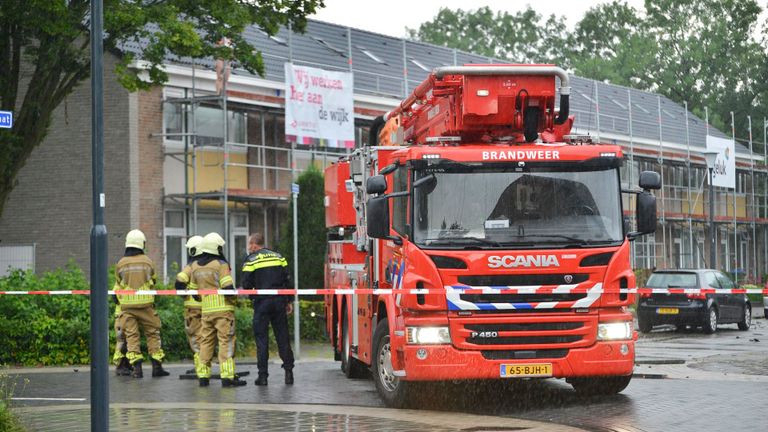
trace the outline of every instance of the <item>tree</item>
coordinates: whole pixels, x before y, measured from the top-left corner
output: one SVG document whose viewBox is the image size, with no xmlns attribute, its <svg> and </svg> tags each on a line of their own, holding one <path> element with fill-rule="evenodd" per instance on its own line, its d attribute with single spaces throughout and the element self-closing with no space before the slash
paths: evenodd
<svg viewBox="0 0 768 432">
<path fill-rule="evenodd" d="M 506 12 L 494 12 L 486 6 L 475 10 L 465 11 L 461 9 L 453 10 L 442 7 L 434 19 L 420 25 L 418 29 L 407 29 L 409 36 L 414 39 L 491 57 L 500 58 L 519 63 L 562 63 L 565 59 L 564 55 L 568 40 L 564 18 L 552 15 L 542 22 L 542 16 L 529 6 L 524 10 L 512 15 Z"/>
<path fill-rule="evenodd" d="M 15 111 L 14 129 L 0 131 L 0 213 L 14 185 L 14 179 L 35 147 L 41 143 L 47 132 L 53 112 L 77 85 L 89 77 L 90 68 L 89 0 L 1 0 L 0 9 L 0 109 Z M 147 62 L 149 81 L 141 81 L 138 71 L 128 67 L 135 57 L 124 53 L 116 70 L 121 84 L 131 92 L 167 82 L 167 76 L 161 68 L 167 54 L 197 58 L 212 57 L 238 61 L 239 65 L 252 73 L 263 74 L 264 66 L 260 53 L 243 39 L 242 32 L 248 26 L 254 24 L 270 34 L 276 33 L 280 26 L 289 23 L 299 31 L 305 27 L 307 16 L 323 5 L 323 0 L 253 0 L 160 0 L 146 1 L 124 0 L 104 0 L 104 48 L 117 53 L 124 43 L 137 42 L 141 47 L 140 59 Z M 231 47 L 216 46 L 223 37 L 232 41 Z"/>
<path fill-rule="evenodd" d="M 705 106 L 710 109 L 710 122 L 720 130 L 730 131 L 730 111 L 735 112 L 737 137 L 748 138 L 747 115 L 758 121 L 768 114 L 768 21 L 762 23 L 763 33 L 759 41 L 754 35 L 762 9 L 755 0 L 645 0 L 644 11 L 639 11 L 618 0 L 591 8 L 578 23 L 572 33 L 565 30 L 562 18 L 551 17 L 542 25 L 540 16 L 530 8 L 513 15 L 492 12 L 488 7 L 472 11 L 441 9 L 434 21 L 422 24 L 417 31 L 410 30 L 410 36 L 424 41 L 521 62 L 553 62 L 583 77 L 659 93 L 680 104 L 687 102 L 693 112 L 703 118 Z"/>
<path fill-rule="evenodd" d="M 298 177 L 297 182 L 300 188 L 300 193 L 297 199 L 298 207 L 299 278 L 300 288 L 314 289 L 323 287 L 324 281 L 324 268 L 326 244 L 326 236 L 324 198 L 324 176 L 313 163 L 309 168 Z M 281 227 L 281 239 L 279 243 L 279 252 L 285 256 L 291 269 L 291 277 L 293 277 L 293 267 L 295 263 L 293 252 L 293 202 L 291 202 L 287 217 Z"/>
</svg>

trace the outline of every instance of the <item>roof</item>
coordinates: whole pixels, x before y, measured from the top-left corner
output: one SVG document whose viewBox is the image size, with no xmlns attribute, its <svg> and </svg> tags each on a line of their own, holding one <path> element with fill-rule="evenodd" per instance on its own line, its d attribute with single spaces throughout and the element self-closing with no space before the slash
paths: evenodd
<svg viewBox="0 0 768 432">
<path fill-rule="evenodd" d="M 357 94 L 382 96 L 400 100 L 421 82 L 434 67 L 473 64 L 505 63 L 504 60 L 464 52 L 454 49 L 390 36 L 309 19 L 305 33 L 289 33 L 288 28 L 281 28 L 275 36 L 270 36 L 254 25 L 245 30 L 245 39 L 262 52 L 265 65 L 265 79 L 280 82 L 284 82 L 284 63 L 291 59 L 296 64 L 340 71 L 351 71 L 354 75 L 354 89 Z M 571 75 L 570 112 L 576 115 L 575 128 L 582 132 L 596 133 L 599 119 L 600 132 L 629 142 L 629 137 L 654 142 L 674 143 L 685 146 L 689 143 L 692 151 L 703 151 L 706 146 L 707 125 L 703 120 L 689 112 L 682 106 L 659 94 L 596 81 Z M 172 63 L 193 64 L 193 59 L 168 55 L 167 60 Z M 140 44 L 132 42 L 124 45 L 122 49 L 136 54 L 140 51 Z M 213 69 L 214 59 L 194 59 L 195 64 Z M 744 158 L 751 154 L 748 148 L 737 142 L 736 153 Z M 720 137 L 727 137 L 721 131 L 709 126 L 709 134 Z M 232 73 L 250 76 L 250 73 L 235 66 Z"/>
</svg>

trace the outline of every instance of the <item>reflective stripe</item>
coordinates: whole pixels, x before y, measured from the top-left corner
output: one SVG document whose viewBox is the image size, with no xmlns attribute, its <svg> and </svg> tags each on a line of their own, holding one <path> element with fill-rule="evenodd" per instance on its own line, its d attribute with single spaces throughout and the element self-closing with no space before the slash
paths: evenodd
<svg viewBox="0 0 768 432">
<path fill-rule="evenodd" d="M 235 311 L 235 306 L 228 303 L 225 296 L 217 295 L 204 295 L 202 301 L 202 310 L 203 314 L 207 314 L 215 312 L 224 311 Z"/>
<path fill-rule="evenodd" d="M 287 267 L 287 260 L 284 258 L 268 258 L 270 259 L 257 260 L 245 263 L 243 270 L 245 272 L 252 272 L 258 269 L 281 266 L 283 267 Z"/>
<path fill-rule="evenodd" d="M 202 302 L 196 300 L 191 296 L 187 296 L 186 298 L 185 296 L 184 306 L 190 308 L 201 308 L 202 306 Z"/>
<path fill-rule="evenodd" d="M 220 287 L 224 287 L 231 286 L 233 285 L 233 281 L 231 276 L 230 275 L 226 275 L 219 280 L 219 283 Z"/>
<path fill-rule="evenodd" d="M 189 277 L 186 273 L 182 272 L 181 272 L 177 274 L 176 280 L 185 284 L 189 282 Z"/>
</svg>

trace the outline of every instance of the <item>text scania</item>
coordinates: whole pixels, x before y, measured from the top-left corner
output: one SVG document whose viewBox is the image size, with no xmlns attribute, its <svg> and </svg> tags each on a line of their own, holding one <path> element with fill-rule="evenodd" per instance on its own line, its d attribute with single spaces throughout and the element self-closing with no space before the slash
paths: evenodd
<svg viewBox="0 0 768 432">
<path fill-rule="evenodd" d="M 512 255 L 507 255 L 503 256 L 488 256 L 488 268 L 494 268 L 505 267 L 505 268 L 528 267 L 558 267 L 559 263 L 555 255 L 520 255 L 516 256 Z"/>
<path fill-rule="evenodd" d="M 560 159 L 559 151 L 551 150 L 511 150 L 507 151 L 482 151 L 482 160 L 549 160 Z"/>
</svg>

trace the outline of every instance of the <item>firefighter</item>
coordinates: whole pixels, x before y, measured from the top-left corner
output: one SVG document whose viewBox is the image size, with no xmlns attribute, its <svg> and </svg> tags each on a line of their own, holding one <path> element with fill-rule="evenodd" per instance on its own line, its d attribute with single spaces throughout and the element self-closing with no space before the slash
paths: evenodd
<svg viewBox="0 0 768 432">
<path fill-rule="evenodd" d="M 116 366 L 116 375 L 121 376 L 130 376 L 132 372 L 132 369 L 126 356 L 127 350 L 127 346 L 123 329 L 124 327 L 124 321 L 121 315 L 121 308 L 119 303 L 117 303 L 115 309 L 114 315 L 115 345 L 115 351 L 113 357 L 113 361 Z"/>
<path fill-rule="evenodd" d="M 235 375 L 234 355 L 236 338 L 235 333 L 235 318 L 234 313 L 236 297 L 216 294 L 197 296 L 202 298 L 202 314 L 200 336 L 200 350 L 197 371 L 200 386 L 204 387 L 209 385 L 211 373 L 211 362 L 217 342 L 219 349 L 218 357 L 219 359 L 222 387 L 239 387 L 247 384 Z M 201 290 L 233 289 L 233 283 L 228 262 L 223 257 L 223 247 L 225 242 L 218 233 L 208 233 L 199 246 L 201 254 L 188 270 L 189 286 Z"/>
<path fill-rule="evenodd" d="M 253 295 L 251 298 L 254 312 L 253 319 L 253 329 L 257 347 L 257 357 L 258 377 L 254 385 L 261 386 L 267 386 L 269 349 L 268 342 L 268 330 L 271 322 L 274 331 L 280 357 L 283 362 L 282 368 L 285 372 L 285 384 L 290 385 L 294 383 L 293 369 L 294 365 L 294 356 L 289 341 L 287 315 L 293 311 L 292 296 L 288 295 L 276 296 L 265 296 Z M 264 247 L 264 236 L 260 233 L 254 233 L 249 237 L 248 246 L 249 254 L 245 261 L 243 268 L 243 288 L 248 289 L 284 289 L 290 286 L 286 259 L 278 253 Z"/>
<path fill-rule="evenodd" d="M 200 348 L 199 333 L 201 325 L 202 307 L 202 303 L 197 301 L 193 296 L 189 295 L 184 298 L 184 315 L 185 331 L 189 345 L 193 353 L 194 369 L 185 373 L 196 373 L 199 362 L 199 354 Z M 196 235 L 189 238 L 185 246 L 188 252 L 187 266 L 178 273 L 175 284 L 176 290 L 196 289 L 196 286 L 189 286 L 189 277 L 191 266 L 197 259 L 201 255 L 200 246 L 203 240 L 202 236 Z"/>
<path fill-rule="evenodd" d="M 130 295 L 122 294 L 117 296 L 121 309 L 118 319 L 122 321 L 127 347 L 126 356 L 132 368 L 131 376 L 135 378 L 143 378 L 142 362 L 144 358 L 141 352 L 139 326 L 143 331 L 147 340 L 148 349 L 153 368 L 152 377 L 160 377 L 170 375 L 162 367 L 162 361 L 164 357 L 160 338 L 161 321 L 154 307 L 154 295 L 140 294 Z M 139 230 L 131 230 L 126 237 L 124 257 L 119 260 L 115 269 L 115 290 L 150 290 L 154 288 L 156 277 L 153 262 L 145 253 L 146 243 L 146 236 Z"/>
</svg>

